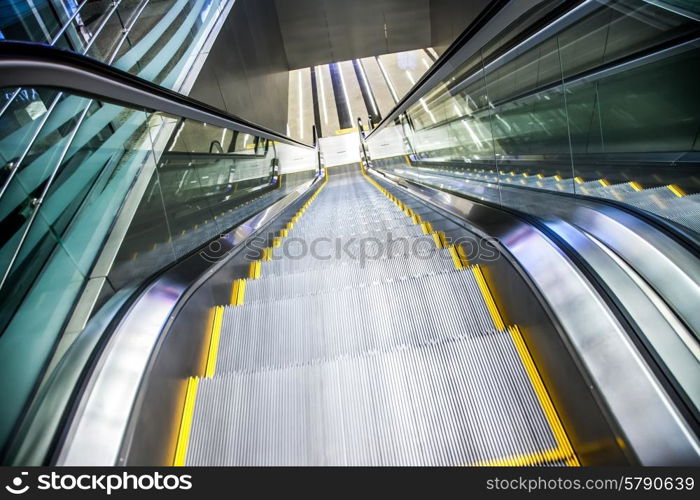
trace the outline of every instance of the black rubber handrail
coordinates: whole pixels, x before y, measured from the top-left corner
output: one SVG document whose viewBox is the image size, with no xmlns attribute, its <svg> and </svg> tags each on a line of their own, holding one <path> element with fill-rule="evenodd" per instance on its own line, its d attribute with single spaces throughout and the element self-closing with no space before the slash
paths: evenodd
<svg viewBox="0 0 700 500">
<path fill-rule="evenodd" d="M 143 79 L 88 57 L 40 44 L 27 42 L 1 41 L 0 46 L 0 87 L 6 88 L 21 87 L 44 87 L 58 89 L 132 108 L 141 108 L 161 112 L 247 133 L 291 145 L 312 149 L 312 146 L 293 139 L 269 129 Z"/>
</svg>

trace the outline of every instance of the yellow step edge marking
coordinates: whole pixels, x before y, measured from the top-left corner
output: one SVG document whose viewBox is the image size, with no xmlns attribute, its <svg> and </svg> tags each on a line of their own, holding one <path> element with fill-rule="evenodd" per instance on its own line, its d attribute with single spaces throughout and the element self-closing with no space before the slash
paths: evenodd
<svg viewBox="0 0 700 500">
<path fill-rule="evenodd" d="M 576 465 L 580 465 L 567 436 L 565 432 L 562 424 L 542 380 L 520 331 L 517 326 L 510 326 L 508 330 L 519 354 L 537 396 L 550 426 L 554 434 L 558 446 L 558 450 L 572 463 Z"/>
<path fill-rule="evenodd" d="M 434 242 L 437 248 L 443 248 L 442 241 L 438 232 L 433 232 L 432 235 Z"/>
<path fill-rule="evenodd" d="M 248 276 L 249 279 L 255 279 L 255 273 L 256 265 L 254 261 L 249 263 L 249 267 Z"/>
<path fill-rule="evenodd" d="M 462 245 L 456 244 L 455 247 L 459 256 L 461 264 L 462 264 L 463 268 L 465 268 L 469 266 L 469 262 L 465 251 Z"/>
<path fill-rule="evenodd" d="M 239 279 L 241 280 L 236 280 L 239 282 L 237 292 L 235 305 L 238 306 L 242 306 L 244 302 L 245 291 L 246 287 L 246 280 L 244 279 Z"/>
<path fill-rule="evenodd" d="M 580 184 L 584 183 L 584 179 L 580 177 L 576 176 L 578 177 L 574 177 L 575 182 L 579 184 Z"/>
<path fill-rule="evenodd" d="M 687 195 L 687 193 L 681 188 L 677 185 L 676 184 L 672 184 L 672 185 L 665 186 L 678 197 L 683 197 Z"/>
<path fill-rule="evenodd" d="M 599 182 L 603 187 L 609 187 L 611 184 L 608 180 L 604 179 L 599 179 L 598 183 Z"/>
<path fill-rule="evenodd" d="M 439 237 L 441 242 L 442 248 L 447 248 L 449 245 L 445 235 L 444 231 L 439 231 L 438 234 Z"/>
<path fill-rule="evenodd" d="M 483 273 L 480 266 L 476 265 L 471 268 L 472 270 L 485 302 L 497 330 L 502 331 L 505 329 L 505 325 L 496 305 L 493 297 L 484 277 Z"/>
<path fill-rule="evenodd" d="M 237 305 L 237 300 L 239 288 L 240 284 L 238 283 L 242 280 L 234 280 L 232 287 L 230 302 L 231 305 Z"/>
<path fill-rule="evenodd" d="M 540 173 L 538 175 L 537 173 L 537 178 L 542 179 L 544 178 L 544 175 Z"/>
<path fill-rule="evenodd" d="M 197 390 L 199 379 L 191 376 L 188 380 L 184 407 L 179 430 L 173 464 L 175 466 L 184 466 L 185 464 L 195 404 Z"/>
<path fill-rule="evenodd" d="M 261 273 L 261 261 L 253 261 L 255 262 L 250 262 L 249 267 L 249 273 L 248 277 L 251 279 L 256 279 L 260 277 Z"/>
<path fill-rule="evenodd" d="M 562 180 L 562 177 L 558 174 L 557 173 L 554 177 L 554 179 L 558 182 Z"/>
<path fill-rule="evenodd" d="M 341 135 L 346 134 L 351 132 L 355 132 L 358 130 L 355 126 L 355 128 L 351 128 L 339 129 L 335 131 L 336 136 L 337 135 Z"/>
<path fill-rule="evenodd" d="M 547 463 L 551 463 L 560 461 L 564 461 L 568 464 L 570 457 L 566 456 L 560 449 L 552 449 L 539 452 L 534 452 L 529 454 L 515 455 L 497 459 L 467 464 L 467 466 L 488 467 L 499 467 L 528 466 L 543 465 Z M 578 460 L 575 464 L 578 465 Z"/>
<path fill-rule="evenodd" d="M 642 185 L 638 182 L 637 181 L 633 181 L 628 183 L 635 191 L 639 191 L 643 190 L 643 189 Z"/>
<path fill-rule="evenodd" d="M 204 376 L 207 378 L 212 378 L 214 374 L 217 360 L 221 328 L 223 319 L 224 307 L 218 305 L 215 309 L 214 318 L 209 344 L 206 368 Z"/>
<path fill-rule="evenodd" d="M 459 254 L 455 245 L 451 245 L 450 247 L 449 245 L 449 251 L 456 269 L 458 270 L 462 270 L 463 268 L 462 262 L 460 258 Z"/>
<path fill-rule="evenodd" d="M 281 239 L 280 237 L 276 237 L 274 238 L 273 239 L 273 247 L 280 247 L 281 245 Z"/>
<path fill-rule="evenodd" d="M 242 305 L 244 300 L 245 289 L 246 281 L 245 279 L 238 279 L 233 282 L 231 301 L 231 305 L 238 306 Z"/>
</svg>

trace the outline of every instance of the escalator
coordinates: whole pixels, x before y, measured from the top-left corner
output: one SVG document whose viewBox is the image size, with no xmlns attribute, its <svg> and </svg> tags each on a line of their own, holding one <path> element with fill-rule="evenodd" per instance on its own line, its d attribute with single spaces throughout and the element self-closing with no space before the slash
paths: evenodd
<svg viewBox="0 0 700 500">
<path fill-rule="evenodd" d="M 653 198 L 653 172 L 613 187 L 590 175 L 582 183 L 551 168 L 560 158 L 483 153 L 493 145 L 534 144 L 520 122 L 513 120 L 507 139 L 481 136 L 501 102 L 459 91 L 494 61 L 509 60 L 510 45 L 541 40 L 549 22 L 568 24 L 598 10 L 598 2 L 542 1 L 533 13 L 525 2 L 496 2 L 367 136 L 361 125 L 359 162 L 324 169 L 319 143 L 304 144 L 104 64 L 48 47 L 0 42 L 0 88 L 50 89 L 57 103 L 79 103 L 83 113 L 67 125 L 65 110 L 48 109 L 35 130 L 20 124 L 12 133 L 32 137 L 9 167 L 0 199 L 5 235 L 1 250 L 4 276 L 18 288 L 1 288 L 0 372 L 6 404 L 0 415 L 0 458 L 5 465 L 456 465 L 481 466 L 695 465 L 700 464 L 698 258 L 690 212 L 682 228 L 641 211 L 638 203 Z M 659 175 L 657 190 L 673 202 L 690 184 Z M 542 116 L 561 121 L 563 113 L 548 114 L 544 96 L 540 116 L 535 105 L 526 113 L 535 123 Z M 464 122 L 472 133 L 453 134 L 449 124 Z M 545 134 L 549 145 L 565 149 L 560 136 Z M 645 2 L 631 19 L 645 19 L 650 6 Z M 683 20 L 683 37 L 695 36 L 694 26 Z M 634 1 L 611 2 L 626 14 Z M 466 50 L 478 42 L 478 65 Z M 524 165 L 503 175 L 504 163 Z M 51 167 L 35 171 L 43 157 Z M 448 132 L 433 141 L 435 130 Z"/>
<path fill-rule="evenodd" d="M 218 311 L 204 377 L 190 379 L 176 460 L 186 465 L 579 465 L 517 326 L 504 324 L 479 267 L 468 264 L 463 248 L 446 242 L 444 233 L 426 230 L 431 224 L 354 166 L 335 170 L 281 232 L 296 243 L 284 249 L 280 240 L 263 251 L 263 262 L 252 262 L 252 279 L 234 281 L 231 303 Z M 319 241 L 327 244 L 315 255 L 299 255 L 295 246 L 308 247 Z M 334 255 L 337 244 L 345 249 L 342 256 Z M 363 263 L 359 255 L 373 256 Z"/>
</svg>

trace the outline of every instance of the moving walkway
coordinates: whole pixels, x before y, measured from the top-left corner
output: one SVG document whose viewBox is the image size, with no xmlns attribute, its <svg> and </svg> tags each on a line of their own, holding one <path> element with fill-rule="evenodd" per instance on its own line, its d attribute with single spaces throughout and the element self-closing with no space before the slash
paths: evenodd
<svg viewBox="0 0 700 500">
<path fill-rule="evenodd" d="M 26 295 L 15 297 L 0 343 L 4 369 L 16 370 L 17 388 L 6 388 L 8 404 L 3 417 L 2 461 L 9 464 L 118 465 L 499 465 L 698 464 L 698 252 L 692 239 L 635 211 L 572 195 L 558 205 L 544 188 L 560 181 L 543 168 L 540 186 L 511 187 L 479 177 L 478 167 L 450 171 L 418 163 L 410 99 L 425 111 L 433 101 L 421 101 L 448 65 L 438 63 L 410 97 L 363 140 L 360 163 L 324 169 L 318 150 L 96 62 L 50 49 L 2 44 L 0 86 L 54 87 L 73 99 L 100 96 L 91 106 L 124 117 L 107 137 L 128 137 L 90 184 L 77 174 L 79 163 L 60 163 L 36 204 L 28 192 L 20 202 L 36 214 L 24 222 L 36 238 L 13 249 L 19 255 L 50 255 L 32 272 L 10 265 L 8 276 L 29 276 Z M 34 304 L 71 304 L 67 324 L 90 303 L 94 309 L 76 334 L 29 327 L 47 319 Z M 473 27 L 462 49 L 501 22 L 507 27 L 529 13 L 525 2 L 506 2 L 497 15 Z M 116 199 L 121 204 L 104 241 L 92 248 L 90 223 Z M 589 2 L 566 2 L 546 14 L 556 19 L 580 16 Z M 388 143 L 402 154 L 381 156 L 378 141 L 394 125 L 405 130 Z M 77 209 L 48 212 L 66 200 L 58 187 L 73 187 Z M 297 171 L 283 162 L 286 149 L 312 167 Z M 198 146 L 184 157 L 176 146 L 183 134 Z M 111 181 L 127 172 L 130 189 L 116 190 Z M 72 261 L 79 272 L 67 281 L 61 273 Z M 246 134 L 255 138 L 252 152 L 237 143 Z M 96 144 L 94 154 L 107 154 Z"/>
</svg>

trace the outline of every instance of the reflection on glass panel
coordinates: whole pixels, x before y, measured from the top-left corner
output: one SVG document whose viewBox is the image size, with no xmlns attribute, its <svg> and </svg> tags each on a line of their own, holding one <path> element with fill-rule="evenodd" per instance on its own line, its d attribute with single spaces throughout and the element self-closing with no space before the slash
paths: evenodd
<svg viewBox="0 0 700 500">
<path fill-rule="evenodd" d="M 108 63 L 170 88 L 176 84 L 186 66 L 187 61 L 210 25 L 220 13 L 221 0 L 14 0 L 0 5 L 0 39 L 29 41 L 50 44 L 62 49 L 73 51 Z"/>
<path fill-rule="evenodd" d="M 18 164 L 26 149 L 30 146 L 30 142 L 46 118 L 48 113 L 57 94 L 55 90 L 45 89 L 21 88 L 23 89 L 2 89 L 2 113 L 0 117 L 0 162 L 4 167 L 0 173 L 0 185 L 5 185 L 14 167 Z"/>
<path fill-rule="evenodd" d="M 0 7 L 0 30 L 6 40 L 25 40 L 46 43 L 51 41 L 67 19 L 62 8 L 57 8 L 52 0 L 34 0 L 33 2 L 17 1 L 3 2 Z"/>
<path fill-rule="evenodd" d="M 28 399 L 42 375 L 46 363 L 55 345 L 56 340 L 84 284 L 84 276 L 79 272 L 71 258 L 56 238 L 39 218 L 35 225 L 37 231 L 43 232 L 46 236 L 35 250 L 35 257 L 29 260 L 27 265 L 34 269 L 27 272 L 35 275 L 41 271 L 29 289 L 10 287 L 7 291 L 0 309 L 3 323 L 7 325 L 0 337 L 0 373 L 3 379 L 0 383 L 4 396 L 2 411 L 0 415 L 0 442 L 4 443 L 12 431 Z M 11 303 L 14 307 L 8 308 Z"/>
</svg>

